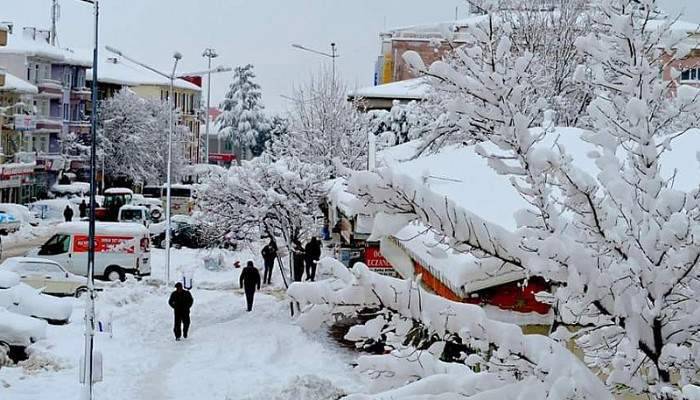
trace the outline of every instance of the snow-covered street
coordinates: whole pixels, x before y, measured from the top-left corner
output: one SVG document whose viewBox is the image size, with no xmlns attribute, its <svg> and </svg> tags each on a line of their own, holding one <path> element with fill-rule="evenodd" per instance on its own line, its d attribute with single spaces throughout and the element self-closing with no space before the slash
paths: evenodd
<svg viewBox="0 0 700 400">
<path fill-rule="evenodd" d="M 238 271 L 231 269 L 219 273 L 197 269 L 194 278 L 204 278 L 193 291 L 194 303 L 190 336 L 186 341 L 175 342 L 172 332 L 172 312 L 166 303 L 171 289 L 132 281 L 110 288 L 99 294 L 97 308 L 101 320 L 108 320 L 111 313 L 114 328 L 112 338 L 107 334 L 98 334 L 95 347 L 104 354 L 104 381 L 96 385 L 96 397 L 102 399 L 254 399 L 295 398 L 326 399 L 359 389 L 361 384 L 351 365 L 354 357 L 322 334 L 311 336 L 295 326 L 289 315 L 289 304 L 283 297 L 283 290 L 276 288 L 266 288 L 257 296 L 254 311 L 247 314 L 241 290 L 237 289 Z M 83 306 L 77 299 L 72 322 L 66 326 L 50 326 L 47 340 L 37 346 L 41 354 L 33 356 L 25 366 L 0 370 L 0 398 L 18 400 L 58 398 L 77 398 L 79 394 L 78 367 L 83 344 Z M 173 250 L 173 258 L 176 262 L 188 262 L 197 258 L 196 250 Z M 156 253 L 156 264 L 163 255 Z M 163 273 L 159 267 L 153 274 Z"/>
</svg>

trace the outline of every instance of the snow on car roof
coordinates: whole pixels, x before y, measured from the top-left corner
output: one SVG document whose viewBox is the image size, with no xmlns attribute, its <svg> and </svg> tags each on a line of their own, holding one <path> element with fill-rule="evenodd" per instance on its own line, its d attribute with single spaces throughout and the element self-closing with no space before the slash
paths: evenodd
<svg viewBox="0 0 700 400">
<path fill-rule="evenodd" d="M 5 260 L 0 266 L 0 267 L 6 265 L 22 263 L 48 263 L 58 265 L 60 266 L 60 264 L 54 261 L 48 259 L 36 257 L 12 257 Z"/>
<path fill-rule="evenodd" d="M 20 283 L 20 277 L 16 273 L 6 270 L 0 269 L 0 289 L 5 289 L 13 287 Z"/>
<path fill-rule="evenodd" d="M 125 205 L 121 207 L 120 206 L 120 210 L 144 210 L 148 211 L 148 208 L 144 206 L 136 205 Z"/>
<path fill-rule="evenodd" d="M 135 223 L 124 223 L 98 222 L 95 224 L 96 234 L 101 235 L 112 235 L 127 236 L 148 235 L 148 230 L 143 225 Z M 79 234 L 88 235 L 88 222 L 66 222 L 58 225 L 57 230 L 58 233 L 71 234 Z"/>
<path fill-rule="evenodd" d="M 107 194 L 129 194 L 133 195 L 133 191 L 131 189 L 125 188 L 108 188 L 110 189 L 106 189 L 104 193 Z"/>
</svg>

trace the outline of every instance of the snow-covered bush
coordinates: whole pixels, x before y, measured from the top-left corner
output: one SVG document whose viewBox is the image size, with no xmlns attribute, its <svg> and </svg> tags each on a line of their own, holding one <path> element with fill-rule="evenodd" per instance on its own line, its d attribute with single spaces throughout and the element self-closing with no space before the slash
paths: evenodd
<svg viewBox="0 0 700 400">
<path fill-rule="evenodd" d="M 349 188 L 369 206 L 369 212 L 393 214 L 403 223 L 413 218 L 447 237 L 447 242 L 462 251 L 468 251 L 485 261 L 506 262 L 554 282 L 558 323 L 583 325 L 575 336 L 589 366 L 605 374 L 609 387 L 646 394 L 656 399 L 682 398 L 681 388 L 700 374 L 700 321 L 698 291 L 700 287 L 700 189 L 684 190 L 675 186 L 674 176 L 662 174 L 663 157 L 700 117 L 700 96 L 696 90 L 664 80 L 659 71 L 663 62 L 684 57 L 683 34 L 669 28 L 675 22 L 656 11 L 656 1 L 611 0 L 588 12 L 600 31 L 580 36 L 575 43 L 584 60 L 573 75 L 593 97 L 581 119 L 588 129 L 581 139 L 596 148 L 588 154 L 595 162 L 594 170 L 579 170 L 567 148 L 557 143 L 552 126 L 552 102 L 542 84 L 548 80 L 540 53 L 518 51 L 512 35 L 502 35 L 503 29 L 494 13 L 469 30 L 471 44 L 456 51 L 457 61 L 437 62 L 427 70 L 415 53 L 406 55 L 415 68 L 435 77 L 438 92 L 444 93 L 444 115 L 453 130 L 429 139 L 426 146 L 445 143 L 483 142 L 474 148 L 498 174 L 508 176 L 513 186 L 531 207 L 515 215 L 519 230 L 510 233 L 415 182 L 406 182 L 387 170 L 356 175 Z"/>
</svg>

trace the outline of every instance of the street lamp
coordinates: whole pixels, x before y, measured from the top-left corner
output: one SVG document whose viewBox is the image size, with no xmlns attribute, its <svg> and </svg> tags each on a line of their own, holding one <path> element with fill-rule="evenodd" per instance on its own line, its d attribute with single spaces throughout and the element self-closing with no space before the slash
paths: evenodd
<svg viewBox="0 0 700 400">
<path fill-rule="evenodd" d="M 332 68 L 333 80 L 335 83 L 336 72 L 335 74 L 336 68 L 336 58 L 341 57 L 337 52 L 336 43 L 332 42 L 331 45 L 331 53 L 328 53 L 309 48 L 299 44 L 292 44 L 292 47 L 304 51 L 327 57 L 332 59 Z"/>
<path fill-rule="evenodd" d="M 211 88 L 211 74 L 208 74 L 207 83 L 207 103 L 205 115 L 206 120 L 205 137 L 205 163 L 208 164 L 210 163 L 209 158 L 209 136 L 210 118 L 209 114 L 210 110 Z M 208 69 L 211 69 L 212 58 L 219 57 L 215 50 L 211 48 L 206 48 L 201 56 L 208 58 Z"/>
<path fill-rule="evenodd" d="M 98 98 L 97 83 L 98 79 L 99 17 L 99 0 L 79 0 L 94 5 L 94 35 L 92 92 L 91 97 L 92 104 L 91 127 L 90 184 L 90 199 L 88 233 L 88 254 L 87 277 L 88 299 L 85 311 L 85 344 L 82 369 L 83 374 L 83 390 L 82 394 L 83 400 L 93 400 L 93 370 L 95 323 L 95 299 L 94 276 L 95 244 L 96 176 L 96 142 Z"/>
<path fill-rule="evenodd" d="M 174 119 L 173 109 L 174 83 L 175 79 L 181 79 L 188 76 L 197 76 L 211 73 L 226 72 L 231 70 L 221 67 L 211 70 L 176 75 L 177 65 L 182 58 L 182 54 L 178 52 L 173 53 L 174 64 L 171 74 L 167 74 L 139 61 L 127 56 L 122 51 L 106 45 L 107 50 L 137 65 L 168 79 L 169 83 L 168 106 L 170 111 L 169 118 L 168 141 L 166 191 L 166 229 L 165 234 L 166 260 L 165 283 L 169 285 L 170 279 L 170 259 L 171 237 L 171 197 L 172 175 L 172 142 Z"/>
</svg>

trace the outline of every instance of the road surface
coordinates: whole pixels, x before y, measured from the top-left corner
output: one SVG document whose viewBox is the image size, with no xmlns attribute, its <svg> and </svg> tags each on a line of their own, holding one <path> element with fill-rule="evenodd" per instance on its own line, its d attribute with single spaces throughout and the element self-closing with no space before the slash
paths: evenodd
<svg viewBox="0 0 700 400">
<path fill-rule="evenodd" d="M 7 240 L 9 237 L 2 237 L 2 252 L 0 258 L 1 262 L 10 257 L 22 256 L 30 249 L 37 247 L 46 242 L 51 237 L 51 233 L 43 233 L 34 237 L 21 240 Z"/>
</svg>

